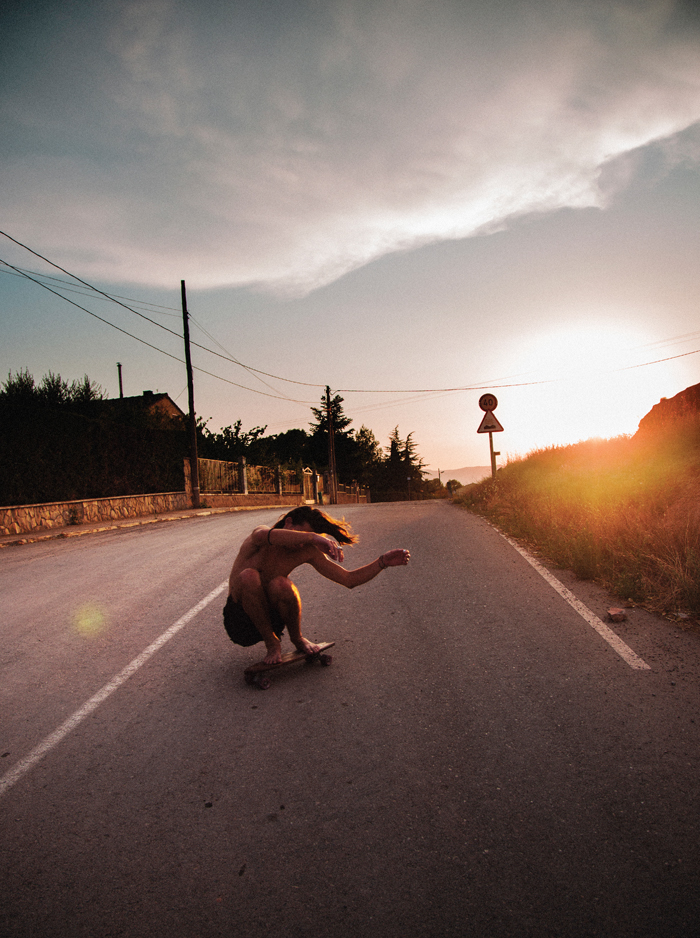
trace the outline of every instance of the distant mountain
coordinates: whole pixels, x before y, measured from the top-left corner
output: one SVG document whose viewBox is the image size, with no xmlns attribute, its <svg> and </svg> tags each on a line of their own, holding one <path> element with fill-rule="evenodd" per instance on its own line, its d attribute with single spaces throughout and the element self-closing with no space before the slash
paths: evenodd
<svg viewBox="0 0 700 938">
<path fill-rule="evenodd" d="M 477 467 L 465 467 L 455 470 L 440 470 L 440 477 L 444 485 L 451 480 L 455 480 L 465 485 L 480 481 L 491 474 L 491 466 L 479 466 Z M 438 472 L 426 472 L 426 479 L 434 479 L 438 477 Z"/>
</svg>

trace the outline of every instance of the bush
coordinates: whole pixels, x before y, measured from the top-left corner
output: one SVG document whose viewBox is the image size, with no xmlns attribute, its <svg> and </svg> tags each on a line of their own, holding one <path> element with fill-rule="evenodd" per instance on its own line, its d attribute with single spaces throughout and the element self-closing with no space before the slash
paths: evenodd
<svg viewBox="0 0 700 938">
<path fill-rule="evenodd" d="M 596 580 L 623 598 L 642 603 L 655 611 L 700 614 L 700 422 L 696 419 L 684 422 L 682 429 L 640 438 L 622 437 L 607 441 L 591 440 L 571 446 L 548 448 L 509 463 L 493 478 L 460 490 L 454 501 L 488 518 L 509 534 L 522 539 L 556 563 L 575 572 L 580 578 Z"/>
</svg>

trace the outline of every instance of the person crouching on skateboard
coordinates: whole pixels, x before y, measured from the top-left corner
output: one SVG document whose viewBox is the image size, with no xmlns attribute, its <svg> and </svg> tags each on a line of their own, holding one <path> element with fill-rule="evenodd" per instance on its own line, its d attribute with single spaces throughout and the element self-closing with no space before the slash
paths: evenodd
<svg viewBox="0 0 700 938">
<path fill-rule="evenodd" d="M 354 570 L 347 570 L 339 565 L 343 560 L 342 544 L 354 544 L 358 540 L 344 521 L 337 521 L 316 508 L 300 506 L 287 513 L 272 528 L 263 525 L 256 527 L 243 543 L 235 560 L 229 578 L 229 595 L 223 612 L 226 631 L 234 643 L 247 647 L 263 640 L 267 650 L 264 662 L 272 665 L 281 661 L 281 637 L 285 626 L 292 642 L 298 650 L 307 653 L 317 652 L 320 647 L 303 637 L 301 630 L 301 597 L 288 575 L 298 566 L 307 563 L 328 579 L 351 589 L 371 580 L 387 567 L 406 565 L 410 558 L 409 550 L 397 549 L 388 551 L 370 563 Z"/>
</svg>

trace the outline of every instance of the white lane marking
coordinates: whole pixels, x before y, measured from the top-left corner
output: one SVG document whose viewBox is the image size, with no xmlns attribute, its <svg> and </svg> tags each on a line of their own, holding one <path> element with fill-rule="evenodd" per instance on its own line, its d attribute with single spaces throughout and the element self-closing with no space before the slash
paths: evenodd
<svg viewBox="0 0 700 938">
<path fill-rule="evenodd" d="M 631 668 L 641 670 L 651 670 L 650 666 L 645 662 L 597 616 L 527 551 L 510 538 L 499 532 L 527 561 L 574 609 L 623 659 Z"/>
<path fill-rule="evenodd" d="M 33 749 L 0 779 L 0 798 L 84 720 L 104 702 L 110 695 L 120 687 L 160 649 L 226 588 L 228 581 L 224 581 L 209 594 L 173 624 L 111 680 L 106 684 L 75 712 L 60 726 Z"/>
</svg>

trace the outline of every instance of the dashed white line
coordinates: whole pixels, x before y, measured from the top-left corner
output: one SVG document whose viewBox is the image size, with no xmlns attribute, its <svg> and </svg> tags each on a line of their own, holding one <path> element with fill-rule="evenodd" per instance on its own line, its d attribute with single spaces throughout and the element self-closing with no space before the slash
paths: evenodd
<svg viewBox="0 0 700 938">
<path fill-rule="evenodd" d="M 595 630 L 623 659 L 631 668 L 639 670 L 651 670 L 649 665 L 645 662 L 597 616 L 527 551 L 513 540 L 499 532 L 549 584 Z"/>
<path fill-rule="evenodd" d="M 159 650 L 213 600 L 223 592 L 228 583 L 224 581 L 173 624 L 111 680 L 98 691 L 62 724 L 0 778 L 0 798 L 12 787 L 44 757 L 134 674 Z"/>
</svg>

